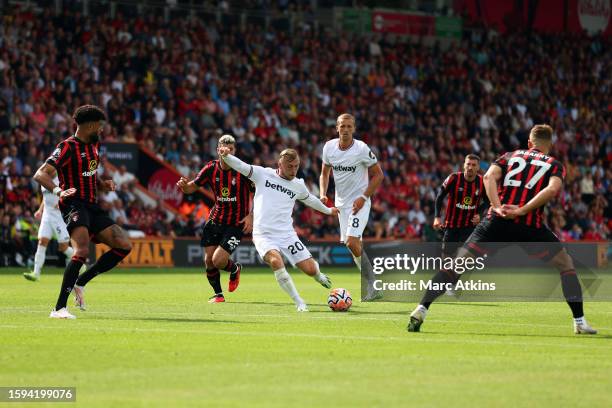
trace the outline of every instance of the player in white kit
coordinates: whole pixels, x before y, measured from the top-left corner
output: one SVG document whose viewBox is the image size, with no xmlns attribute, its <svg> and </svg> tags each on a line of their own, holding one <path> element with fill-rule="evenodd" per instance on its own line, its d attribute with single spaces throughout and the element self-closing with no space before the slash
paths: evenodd
<svg viewBox="0 0 612 408">
<path fill-rule="evenodd" d="M 303 180 L 296 177 L 300 162 L 297 152 L 293 149 L 286 149 L 280 154 L 278 169 L 266 168 L 245 163 L 229 153 L 229 149 L 220 146 L 219 154 L 228 165 L 254 182 L 256 188 L 254 198 L 253 242 L 260 256 L 271 267 L 280 286 L 295 302 L 298 312 L 308 311 L 307 305 L 299 295 L 291 277 L 286 270 L 282 255 L 286 257 L 293 266 L 298 268 L 327 288 L 331 288 L 331 282 L 327 276 L 320 272 L 318 263 L 313 259 L 311 254 L 301 241 L 294 229 L 292 217 L 293 209 L 296 200 L 326 215 L 338 215 L 338 209 L 326 207 L 314 196 L 310 194 Z"/>
<path fill-rule="evenodd" d="M 358 269 L 362 271 L 362 235 L 367 224 L 371 207 L 371 198 L 384 178 L 383 172 L 375 156 L 364 142 L 352 138 L 355 131 L 355 118 L 347 112 L 338 116 L 336 129 L 340 137 L 329 141 L 323 146 L 322 160 L 323 164 L 320 179 L 320 199 L 325 204 L 328 200 L 327 193 L 330 175 L 333 169 L 335 188 L 335 206 L 339 209 L 340 241 L 346 245 L 351 253 Z M 370 294 L 364 298 L 379 297 Z M 369 261 L 364 258 L 365 263 L 369 266 Z"/>
<path fill-rule="evenodd" d="M 38 236 L 38 245 L 34 260 L 34 270 L 23 274 L 26 279 L 37 282 L 40 278 L 40 273 L 45 261 L 46 251 L 49 241 L 55 237 L 58 242 L 59 251 L 63 253 L 69 261 L 73 257 L 74 251 L 70 244 L 70 237 L 58 206 L 59 204 L 59 197 L 55 194 L 41 186 L 43 200 L 39 208 L 35 213 L 35 218 L 41 220 Z M 55 175 L 54 183 L 59 186 L 59 180 L 57 175 Z"/>
</svg>

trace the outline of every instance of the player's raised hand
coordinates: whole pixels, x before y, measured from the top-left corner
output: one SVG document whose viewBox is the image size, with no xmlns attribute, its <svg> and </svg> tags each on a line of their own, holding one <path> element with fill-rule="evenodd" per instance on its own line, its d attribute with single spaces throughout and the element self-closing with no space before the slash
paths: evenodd
<svg viewBox="0 0 612 408">
<path fill-rule="evenodd" d="M 227 156 L 231 151 L 230 147 L 226 146 L 219 146 L 218 148 L 218 152 L 220 156 Z"/>
<path fill-rule="evenodd" d="M 364 205 L 366 201 L 366 199 L 362 197 L 358 197 L 353 203 L 352 210 L 352 214 L 355 215 L 359 212 Z"/>
<path fill-rule="evenodd" d="M 479 214 L 475 214 L 472 218 L 471 221 L 473 225 L 478 225 L 478 224 L 480 221 L 480 216 Z M 435 226 L 434 227 L 435 229 Z"/>
<path fill-rule="evenodd" d="M 434 220 L 433 224 L 433 228 L 436 230 L 438 230 L 442 228 L 442 222 L 440 217 L 435 217 Z"/>
<path fill-rule="evenodd" d="M 76 188 L 71 188 L 63 191 L 61 191 L 60 196 L 59 194 L 60 199 L 68 198 L 72 196 L 77 192 Z"/>
<path fill-rule="evenodd" d="M 244 225 L 242 229 L 244 233 L 251 233 L 253 229 L 253 215 L 254 214 L 250 213 L 247 215 L 239 222 Z"/>
<path fill-rule="evenodd" d="M 338 216 L 340 211 L 339 210 L 338 208 L 334 207 L 331 208 L 332 212 L 332 213 L 329 215 Z"/>
</svg>

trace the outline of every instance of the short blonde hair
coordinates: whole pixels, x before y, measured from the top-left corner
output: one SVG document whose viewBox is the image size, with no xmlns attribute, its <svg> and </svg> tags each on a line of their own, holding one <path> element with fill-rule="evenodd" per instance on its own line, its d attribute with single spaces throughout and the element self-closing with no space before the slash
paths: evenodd
<svg viewBox="0 0 612 408">
<path fill-rule="evenodd" d="M 356 122 L 354 116 L 348 113 L 344 113 L 340 115 L 339 115 L 337 119 L 337 125 L 343 119 L 351 119 L 353 122 L 354 123 Z"/>
<path fill-rule="evenodd" d="M 286 148 L 288 149 L 285 149 L 280 153 L 279 160 L 285 159 L 289 161 L 293 161 L 299 158 L 298 152 L 294 149 L 290 148 Z"/>
<path fill-rule="evenodd" d="M 218 141 L 218 145 L 232 145 L 236 142 L 234 137 L 228 134 L 226 134 L 222 136 L 221 137 Z"/>
<path fill-rule="evenodd" d="M 552 127 L 546 124 L 540 124 L 533 127 L 530 132 L 530 136 L 536 141 L 551 142 L 552 140 L 553 131 Z"/>
</svg>

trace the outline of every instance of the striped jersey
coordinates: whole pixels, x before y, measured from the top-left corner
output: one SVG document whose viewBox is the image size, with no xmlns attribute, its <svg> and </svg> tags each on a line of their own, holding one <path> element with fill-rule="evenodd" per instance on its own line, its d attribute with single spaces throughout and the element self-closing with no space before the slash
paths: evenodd
<svg viewBox="0 0 612 408">
<path fill-rule="evenodd" d="M 73 135 L 58 144 L 56 148 L 46 162 L 54 167 L 57 171 L 59 181 L 59 185 L 62 190 L 73 188 L 77 189 L 75 195 L 71 196 L 68 200 L 76 199 L 90 203 L 97 203 L 97 170 L 99 163 L 99 142 L 93 143 L 85 143 Z"/>
<path fill-rule="evenodd" d="M 219 160 L 214 160 L 207 163 L 198 174 L 195 179 L 195 183 L 199 186 L 209 185 L 215 195 L 215 204 L 210 214 L 209 219 L 218 224 L 235 226 L 239 226 L 242 219 L 249 213 L 250 201 L 250 193 L 254 191 L 254 187 L 251 181 L 247 177 L 232 169 L 224 170 L 221 166 Z"/>
<path fill-rule="evenodd" d="M 502 171 L 502 178 L 498 191 L 501 203 L 522 206 L 528 202 L 548 185 L 551 177 L 559 177 L 563 181 L 565 177 L 565 168 L 558 160 L 535 149 L 524 149 L 506 153 L 498 158 L 493 164 L 499 166 Z M 544 219 L 544 205 L 524 216 L 515 218 L 515 223 L 521 223 L 538 228 L 543 227 Z M 489 217 L 496 216 L 490 209 Z"/>
<path fill-rule="evenodd" d="M 473 181 L 468 181 L 462 171 L 450 174 L 442 184 L 442 195 L 449 195 L 449 197 L 446 209 L 444 227 L 447 228 L 457 228 L 474 227 L 471 221 L 474 216 L 478 214 L 478 209 L 485 195 L 482 176 L 477 174 Z"/>
</svg>

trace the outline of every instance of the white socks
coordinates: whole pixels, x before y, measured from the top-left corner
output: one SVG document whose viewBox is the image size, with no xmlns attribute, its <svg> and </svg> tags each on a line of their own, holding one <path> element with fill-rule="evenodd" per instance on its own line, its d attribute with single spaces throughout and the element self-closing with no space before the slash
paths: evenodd
<svg viewBox="0 0 612 408">
<path fill-rule="evenodd" d="M 362 257 L 361 256 L 357 257 L 351 254 L 358 269 L 360 272 L 362 269 L 361 261 Z M 350 253 L 350 250 L 349 251 Z"/>
<path fill-rule="evenodd" d="M 581 317 L 573 319 L 576 326 L 577 325 L 587 325 L 587 322 L 584 316 Z"/>
<path fill-rule="evenodd" d="M 418 305 L 417 308 L 423 315 L 423 317 L 424 319 L 426 315 L 428 311 L 428 310 L 425 306 L 421 305 Z"/>
<path fill-rule="evenodd" d="M 38 245 L 34 260 L 34 271 L 33 271 L 36 276 L 40 276 L 41 270 L 44 264 L 46 255 L 46 247 L 41 245 Z"/>
<path fill-rule="evenodd" d="M 68 246 L 66 250 L 63 252 L 67 259 L 66 258 L 66 263 L 70 262 L 70 261 L 73 256 L 75 251 L 74 250 L 72 247 Z"/>
<path fill-rule="evenodd" d="M 303 304 L 304 302 L 299 295 L 291 277 L 285 267 L 274 271 L 274 275 L 280 286 L 292 299 L 296 305 Z"/>
<path fill-rule="evenodd" d="M 317 282 L 322 283 L 326 282 L 327 280 L 326 276 L 322 274 L 321 274 L 318 262 L 315 261 L 316 268 L 316 272 L 314 276 L 313 274 L 313 277 Z"/>
</svg>

